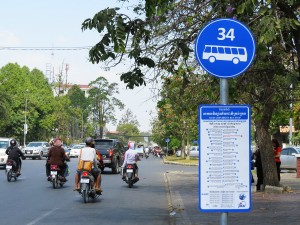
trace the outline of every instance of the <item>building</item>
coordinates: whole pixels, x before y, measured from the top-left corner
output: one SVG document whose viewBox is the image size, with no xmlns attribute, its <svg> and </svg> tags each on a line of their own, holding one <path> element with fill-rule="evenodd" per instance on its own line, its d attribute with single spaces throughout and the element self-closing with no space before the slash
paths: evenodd
<svg viewBox="0 0 300 225">
<path fill-rule="evenodd" d="M 59 85 L 60 84 L 57 84 L 52 88 L 54 96 L 66 95 L 71 88 L 74 84 L 66 84 L 68 85 L 63 84 Z M 88 92 L 92 87 L 88 85 L 84 85 L 80 84 L 78 85 L 79 87 L 83 92 L 86 98 L 87 96 L 88 98 Z"/>
</svg>

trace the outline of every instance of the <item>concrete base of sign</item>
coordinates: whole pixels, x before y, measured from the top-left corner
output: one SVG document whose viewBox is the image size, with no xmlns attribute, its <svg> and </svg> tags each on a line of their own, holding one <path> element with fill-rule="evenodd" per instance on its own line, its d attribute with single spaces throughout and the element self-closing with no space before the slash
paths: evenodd
<svg viewBox="0 0 300 225">
<path fill-rule="evenodd" d="M 264 191 L 268 193 L 282 193 L 286 190 L 285 189 L 284 187 L 279 187 L 267 185 L 266 184 L 265 189 Z"/>
</svg>

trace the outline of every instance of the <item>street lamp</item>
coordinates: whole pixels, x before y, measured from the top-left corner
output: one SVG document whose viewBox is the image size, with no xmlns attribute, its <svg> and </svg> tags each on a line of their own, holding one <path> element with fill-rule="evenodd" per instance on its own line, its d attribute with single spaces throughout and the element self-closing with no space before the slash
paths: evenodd
<svg viewBox="0 0 300 225">
<path fill-rule="evenodd" d="M 24 130 L 24 147 L 26 147 L 26 135 L 28 130 L 27 119 L 27 110 L 28 94 L 28 89 L 26 90 L 25 101 L 25 115 Z"/>
</svg>

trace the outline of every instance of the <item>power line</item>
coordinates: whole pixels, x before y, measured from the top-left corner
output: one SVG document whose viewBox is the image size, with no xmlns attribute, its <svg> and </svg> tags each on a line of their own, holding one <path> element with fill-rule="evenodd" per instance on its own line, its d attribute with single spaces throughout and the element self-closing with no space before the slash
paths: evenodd
<svg viewBox="0 0 300 225">
<path fill-rule="evenodd" d="M 92 48 L 92 46 L 88 46 L 72 47 L 6 47 L 0 46 L 0 50 L 17 51 L 54 51 L 52 50 L 59 51 L 67 51 L 88 50 Z"/>
</svg>

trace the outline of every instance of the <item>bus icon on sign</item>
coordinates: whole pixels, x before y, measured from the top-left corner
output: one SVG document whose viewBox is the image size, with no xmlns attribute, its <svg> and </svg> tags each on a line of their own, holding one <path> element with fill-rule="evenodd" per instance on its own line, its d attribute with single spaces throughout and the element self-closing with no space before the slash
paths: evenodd
<svg viewBox="0 0 300 225">
<path fill-rule="evenodd" d="M 205 45 L 202 56 L 202 59 L 207 60 L 211 63 L 213 63 L 217 60 L 224 61 L 231 61 L 234 63 L 232 64 L 237 64 L 240 62 L 247 62 L 247 51 L 245 47 L 229 46 L 209 45 Z"/>
</svg>

